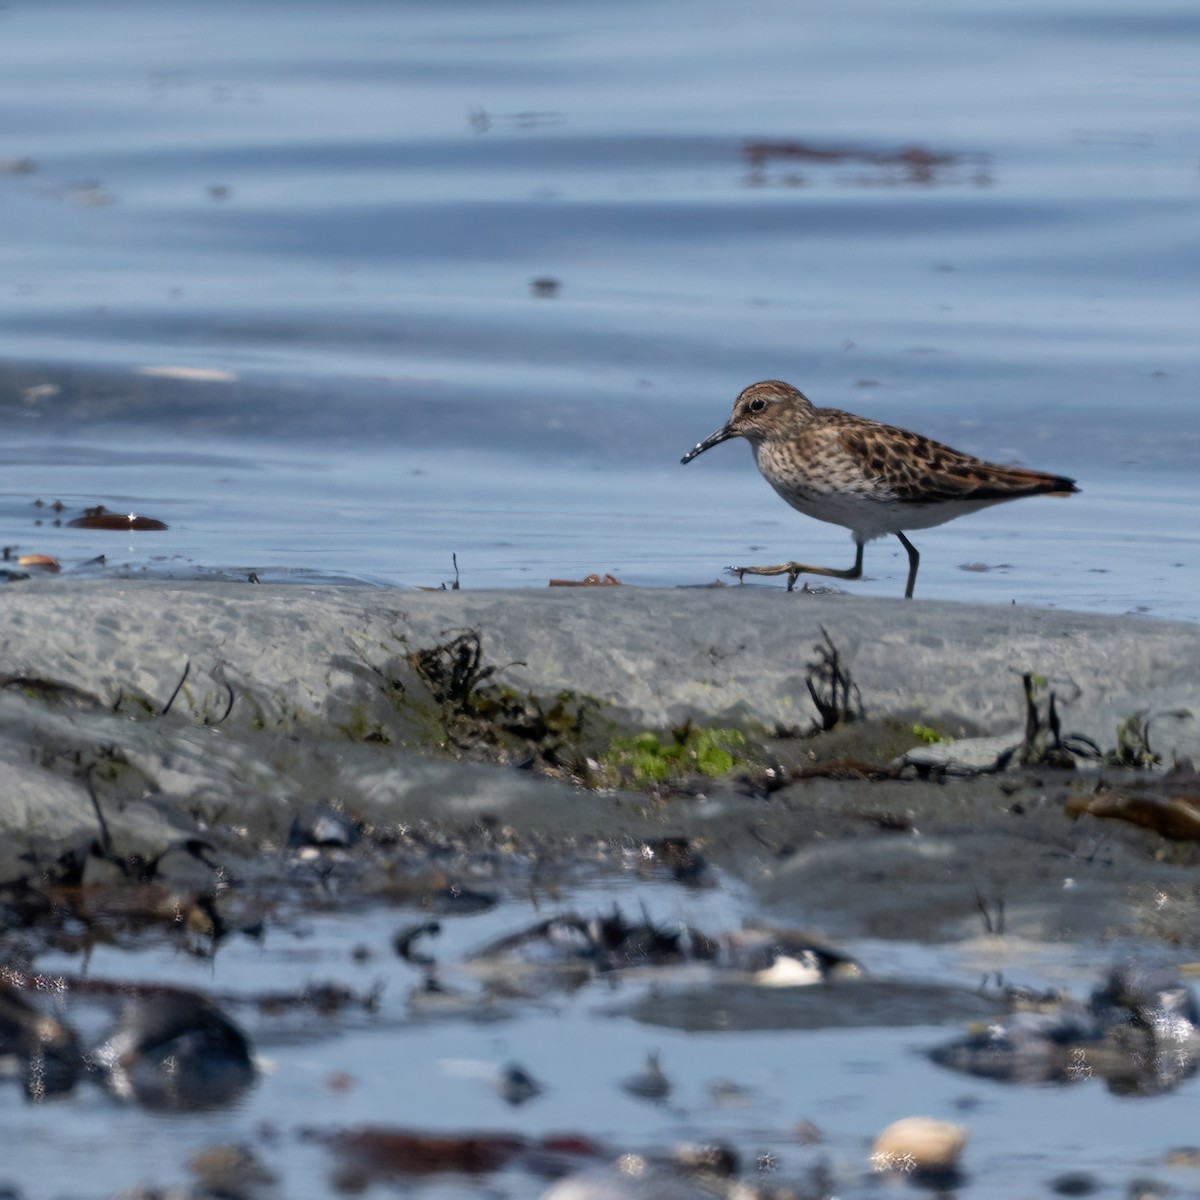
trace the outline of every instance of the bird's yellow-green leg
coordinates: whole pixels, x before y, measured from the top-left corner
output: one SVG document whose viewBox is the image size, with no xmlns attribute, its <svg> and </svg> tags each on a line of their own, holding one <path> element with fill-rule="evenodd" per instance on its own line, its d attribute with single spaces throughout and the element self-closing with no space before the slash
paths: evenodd
<svg viewBox="0 0 1200 1200">
<path fill-rule="evenodd" d="M 737 576 L 740 583 L 747 574 L 761 576 L 788 575 L 787 591 L 792 591 L 796 581 L 801 574 L 809 574 L 851 580 L 860 578 L 862 574 L 863 544 L 859 541 L 856 545 L 856 557 L 854 565 L 847 569 L 830 568 L 794 562 L 762 567 L 726 567 L 727 573 Z"/>
</svg>

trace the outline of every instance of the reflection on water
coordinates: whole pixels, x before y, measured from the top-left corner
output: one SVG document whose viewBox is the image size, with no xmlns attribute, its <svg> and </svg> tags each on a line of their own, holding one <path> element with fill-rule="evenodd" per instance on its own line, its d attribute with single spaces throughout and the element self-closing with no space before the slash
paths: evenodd
<svg viewBox="0 0 1200 1200">
<path fill-rule="evenodd" d="M 292 1195 L 323 1195 L 347 1167 L 331 1136 L 349 1130 L 502 1135 L 515 1145 L 583 1134 L 600 1153 L 663 1153 L 682 1142 L 728 1145 L 751 1178 L 760 1155 L 771 1154 L 780 1184 L 826 1165 L 843 1191 L 869 1190 L 869 1140 L 896 1117 L 926 1111 L 965 1124 L 971 1137 L 965 1160 L 972 1196 L 1007 1197 L 1015 1185 L 1040 1186 L 1070 1162 L 1121 1179 L 1189 1138 L 1194 1080 L 1183 1081 L 1170 1108 L 1113 1095 L 1099 1077 L 1049 1089 L 974 1079 L 940 1068 L 927 1055 L 997 1008 L 981 993 L 975 955 L 1003 956 L 1006 976 L 1043 988 L 1050 982 L 1085 1001 L 1113 948 L 1010 946 L 933 947 L 864 941 L 845 946 L 872 974 L 830 986 L 767 989 L 757 1004 L 718 979 L 722 968 L 681 964 L 591 972 L 540 996 L 514 996 L 490 1015 L 467 1004 L 419 1004 L 427 965 L 394 953 L 395 934 L 413 921 L 412 909 L 380 907 L 269 923 L 259 939 L 231 938 L 211 960 L 160 947 L 95 947 L 85 960 L 62 952 L 42 955 L 37 967 L 45 978 L 84 972 L 91 981 L 122 980 L 131 992 L 144 980 L 216 994 L 252 1039 L 261 1078 L 235 1104 L 203 1114 L 172 1114 L 169 1127 L 144 1106 L 115 1104 L 86 1082 L 54 1106 L 29 1106 L 12 1086 L 0 1096 L 11 1140 L 6 1177 L 41 1194 L 111 1194 L 140 1180 L 161 1185 L 187 1178 L 186 1164 L 201 1148 L 238 1143 Z M 442 916 L 429 950 L 447 994 L 476 992 L 481 982 L 470 961 L 484 946 L 545 923 L 548 913 L 610 913 L 615 897 L 627 913 L 643 913 L 663 929 L 736 930 L 745 911 L 745 896 L 727 881 L 704 889 L 610 880 L 570 890 L 553 904 L 511 900 L 476 915 Z M 253 996 L 297 994 L 330 981 L 378 1001 L 329 1009 L 256 1005 Z M 528 1162 L 485 1178 L 504 1194 L 537 1195 L 545 1184 Z M 668 1095 L 648 1097 L 628 1085 L 651 1057 L 670 1082 Z M 404 1177 L 413 1194 L 440 1195 L 456 1181 L 437 1171 Z M 514 1068 L 537 1080 L 539 1092 L 514 1105 L 503 1081 Z M 60 1013 L 87 1029 L 91 1002 L 84 995 L 59 1004 Z M 29 1160 L 21 1144 L 55 1148 Z"/>
</svg>

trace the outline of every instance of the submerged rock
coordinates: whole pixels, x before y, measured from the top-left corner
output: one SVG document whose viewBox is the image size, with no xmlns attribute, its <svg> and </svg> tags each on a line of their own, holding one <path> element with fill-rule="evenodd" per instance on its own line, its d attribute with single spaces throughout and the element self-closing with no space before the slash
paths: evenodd
<svg viewBox="0 0 1200 1200">
<path fill-rule="evenodd" d="M 14 986 L 0 982 L 0 1055 L 15 1057 L 19 1076 L 26 1094 L 30 1099 L 41 1100 L 72 1091 L 83 1070 L 84 1062 L 78 1039 L 74 1031 L 54 1017 L 43 1013 L 33 1005 Z"/>
<path fill-rule="evenodd" d="M 1116 1093 L 1150 1095 L 1172 1090 L 1196 1072 L 1200 1059 L 1200 1010 L 1190 989 L 1171 968 L 1129 963 L 1114 968 L 1085 1005 L 1069 998 L 1056 998 L 1040 1011 L 1020 1011 L 998 1021 L 973 1027 L 962 1037 L 931 1052 L 931 1059 L 943 1066 L 969 1074 L 1012 1083 L 1076 1083 L 1098 1076 Z"/>
<path fill-rule="evenodd" d="M 1182 1042 L 1192 1039 L 1200 1025 L 1200 1011 L 1193 993 L 1172 967 L 1131 963 L 1116 966 L 1102 985 L 1092 993 L 1091 1008 L 1106 1025 L 1133 1024 L 1151 1030 L 1156 1037 Z"/>
<path fill-rule="evenodd" d="M 1099 1043 L 1104 1028 L 1084 1006 L 1065 1004 L 1052 1013 L 1019 1012 L 1004 1020 L 974 1025 L 963 1037 L 930 1052 L 930 1057 L 941 1066 L 964 1073 L 1005 1082 L 1022 1083 L 1073 1082 L 1090 1074 L 1079 1048 Z"/>
<path fill-rule="evenodd" d="M 91 1056 L 108 1090 L 115 1096 L 154 1109 L 190 1111 L 219 1107 L 233 1100 L 256 1080 L 249 1041 L 239 1027 L 207 998 L 187 992 L 165 992 L 148 998 L 129 1001 L 107 1037 Z"/>
</svg>

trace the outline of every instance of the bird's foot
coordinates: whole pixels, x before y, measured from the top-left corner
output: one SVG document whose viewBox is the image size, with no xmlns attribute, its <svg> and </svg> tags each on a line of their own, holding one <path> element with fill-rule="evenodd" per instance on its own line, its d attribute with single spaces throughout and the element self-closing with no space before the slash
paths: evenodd
<svg viewBox="0 0 1200 1200">
<path fill-rule="evenodd" d="M 737 577 L 740 583 L 744 581 L 745 575 L 768 576 L 787 575 L 787 591 L 793 591 L 797 580 L 801 574 L 809 574 L 846 579 L 853 579 L 861 577 L 861 565 L 847 569 L 830 568 L 794 562 L 768 566 L 732 566 L 725 569 L 727 574 Z"/>
</svg>

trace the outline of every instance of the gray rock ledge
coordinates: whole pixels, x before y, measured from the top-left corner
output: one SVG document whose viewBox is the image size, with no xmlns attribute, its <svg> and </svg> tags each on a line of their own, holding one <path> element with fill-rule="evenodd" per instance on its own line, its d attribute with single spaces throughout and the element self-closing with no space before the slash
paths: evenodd
<svg viewBox="0 0 1200 1200">
<path fill-rule="evenodd" d="M 1057 692 L 1064 729 L 1112 746 L 1118 722 L 1133 712 L 1185 709 L 1200 715 L 1200 626 L 1045 610 L 795 594 L 747 588 L 689 590 L 593 589 L 433 592 L 367 588 L 113 582 L 81 584 L 38 581 L 7 586 L 0 593 L 0 674 L 53 679 L 111 703 L 122 693 L 164 705 L 190 662 L 189 676 L 173 707 L 198 722 L 213 721 L 226 708 L 231 687 L 240 706 L 252 701 L 263 721 L 327 722 L 377 685 L 377 673 L 389 661 L 467 627 L 480 631 L 485 661 L 504 668 L 500 679 L 515 688 L 549 695 L 563 688 L 597 697 L 634 725 L 661 729 L 690 717 L 707 722 L 807 725 L 814 712 L 803 681 L 823 626 L 842 654 L 872 715 L 908 715 L 933 725 L 966 722 L 981 735 L 1006 733 L 1023 721 L 1020 675 L 1027 670 L 1044 676 Z M 1200 721 L 1163 721 L 1154 724 L 1154 747 L 1166 757 L 1200 756 Z"/>
</svg>

